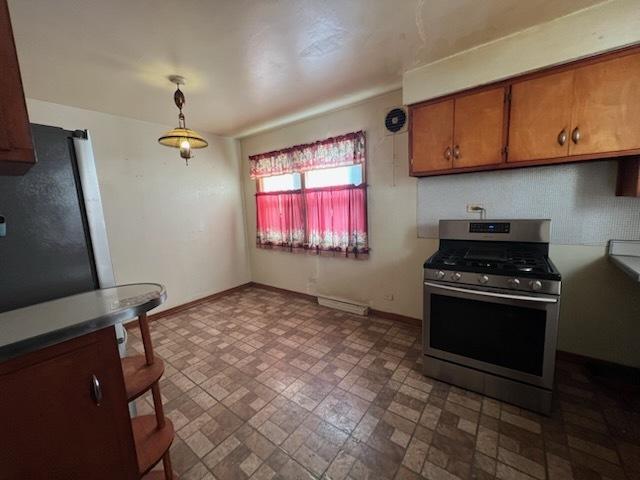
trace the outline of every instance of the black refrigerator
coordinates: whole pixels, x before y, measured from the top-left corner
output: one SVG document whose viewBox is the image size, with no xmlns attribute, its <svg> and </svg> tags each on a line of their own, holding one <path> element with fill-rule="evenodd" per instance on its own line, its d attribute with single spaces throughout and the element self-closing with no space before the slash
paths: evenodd
<svg viewBox="0 0 640 480">
<path fill-rule="evenodd" d="M 0 313 L 22 307 L 115 284 L 110 255 L 91 141 L 88 132 L 81 130 L 71 131 L 56 127 L 31 124 L 37 163 L 23 176 L 0 176 Z M 119 338 L 123 336 L 121 327 L 117 329 Z"/>
</svg>

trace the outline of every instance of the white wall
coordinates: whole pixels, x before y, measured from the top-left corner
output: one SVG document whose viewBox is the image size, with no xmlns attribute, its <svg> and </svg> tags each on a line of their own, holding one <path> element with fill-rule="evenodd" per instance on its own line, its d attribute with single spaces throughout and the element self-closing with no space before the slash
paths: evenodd
<svg viewBox="0 0 640 480">
<path fill-rule="evenodd" d="M 454 55 L 407 72 L 403 75 L 403 98 L 405 104 L 410 104 L 501 79 L 554 64 L 562 63 L 640 41 L 640 2 L 636 0 L 613 0 L 574 13 Z"/>
<path fill-rule="evenodd" d="M 167 286 L 168 300 L 158 311 L 248 282 L 250 278 L 245 246 L 244 226 L 238 142 L 232 139 L 205 134 L 210 147 L 197 151 L 188 168 L 175 150 L 159 145 L 156 139 L 170 127 L 36 100 L 27 99 L 30 122 L 62 127 L 68 129 L 89 129 L 92 139 L 115 276 L 118 283 L 143 282 L 158 282 Z"/>
<path fill-rule="evenodd" d="M 422 264 L 437 248 L 437 240 L 417 238 L 417 194 L 416 179 L 409 177 L 408 164 L 407 135 L 385 136 L 382 123 L 384 108 L 401 103 L 401 95 L 398 91 L 343 109 L 243 139 L 241 143 L 247 212 L 247 234 L 253 281 L 310 294 L 327 294 L 363 302 L 376 309 L 418 318 L 422 317 Z M 312 141 L 363 128 L 367 132 L 370 242 L 372 250 L 369 260 L 357 261 L 348 259 L 320 257 L 259 249 L 255 248 L 255 183 L 249 179 L 248 156 L 254 154 Z M 640 352 L 637 348 L 637 340 L 640 336 L 640 287 L 607 260 L 605 247 L 552 245 L 551 256 L 563 275 L 563 290 L 560 325 L 559 349 L 625 364 L 640 366 Z M 393 294 L 394 300 L 385 299 L 387 294 Z M 461 210 L 459 217 L 464 218 L 467 214 Z"/>
<path fill-rule="evenodd" d="M 324 294 L 346 298 L 369 304 L 373 308 L 419 318 L 421 297 L 420 280 L 422 262 L 436 249 L 436 241 L 417 238 L 416 210 L 416 180 L 408 176 L 407 134 L 386 137 L 383 124 L 385 108 L 400 104 L 402 100 L 400 90 L 352 106 L 241 140 L 247 211 L 247 234 L 253 281 L 311 294 Z M 367 168 L 369 212 L 370 258 L 362 261 L 342 258 L 333 258 L 257 249 L 255 245 L 255 182 L 249 179 L 248 156 L 254 154 L 312 141 L 364 128 L 367 136 Z M 393 300 L 386 299 L 385 295 L 393 295 Z"/>
</svg>

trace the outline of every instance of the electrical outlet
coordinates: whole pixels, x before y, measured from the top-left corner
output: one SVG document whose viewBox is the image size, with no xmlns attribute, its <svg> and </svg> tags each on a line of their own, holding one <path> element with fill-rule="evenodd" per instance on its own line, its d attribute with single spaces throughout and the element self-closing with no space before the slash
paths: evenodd
<svg viewBox="0 0 640 480">
<path fill-rule="evenodd" d="M 394 295 L 392 294 L 385 294 L 384 297 L 385 300 L 389 301 L 393 301 L 394 299 Z"/>
<path fill-rule="evenodd" d="M 483 205 L 481 204 L 472 203 L 466 205 L 466 211 L 469 213 L 475 213 L 479 211 L 480 210 L 484 209 Z"/>
</svg>

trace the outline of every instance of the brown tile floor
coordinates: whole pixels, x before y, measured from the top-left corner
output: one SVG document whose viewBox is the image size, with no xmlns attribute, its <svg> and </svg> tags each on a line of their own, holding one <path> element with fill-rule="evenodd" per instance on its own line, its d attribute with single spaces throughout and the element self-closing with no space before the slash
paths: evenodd
<svg viewBox="0 0 640 480">
<path fill-rule="evenodd" d="M 166 372 L 161 384 L 167 414 L 178 432 L 171 451 L 175 469 L 183 480 L 218 479 L 420 479 L 494 478 L 505 479 L 640 479 L 640 401 L 631 394 L 616 393 L 594 382 L 580 366 L 560 361 L 557 367 L 557 395 L 550 419 L 422 376 L 418 329 L 375 317 L 365 318 L 326 309 L 305 299 L 251 287 L 151 324 L 156 353 L 165 360 Z M 150 396 L 138 401 L 139 413 L 151 412 Z M 130 342 L 131 350 L 143 348 L 134 328 Z"/>
</svg>

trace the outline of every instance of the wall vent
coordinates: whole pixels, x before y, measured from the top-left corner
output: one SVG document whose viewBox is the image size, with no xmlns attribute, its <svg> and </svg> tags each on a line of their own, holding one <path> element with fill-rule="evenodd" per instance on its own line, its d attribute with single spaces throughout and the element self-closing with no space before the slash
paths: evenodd
<svg viewBox="0 0 640 480">
<path fill-rule="evenodd" d="M 407 130 L 407 119 L 408 117 L 406 108 L 402 106 L 390 107 L 384 111 L 384 124 L 386 132 L 384 133 L 387 135 L 393 135 L 406 132 Z"/>
<path fill-rule="evenodd" d="M 358 315 L 364 316 L 368 315 L 369 310 L 368 306 L 352 302 L 353 301 L 332 297 L 322 296 L 318 296 L 317 299 L 319 304 L 326 307 L 339 310 Z"/>
</svg>

